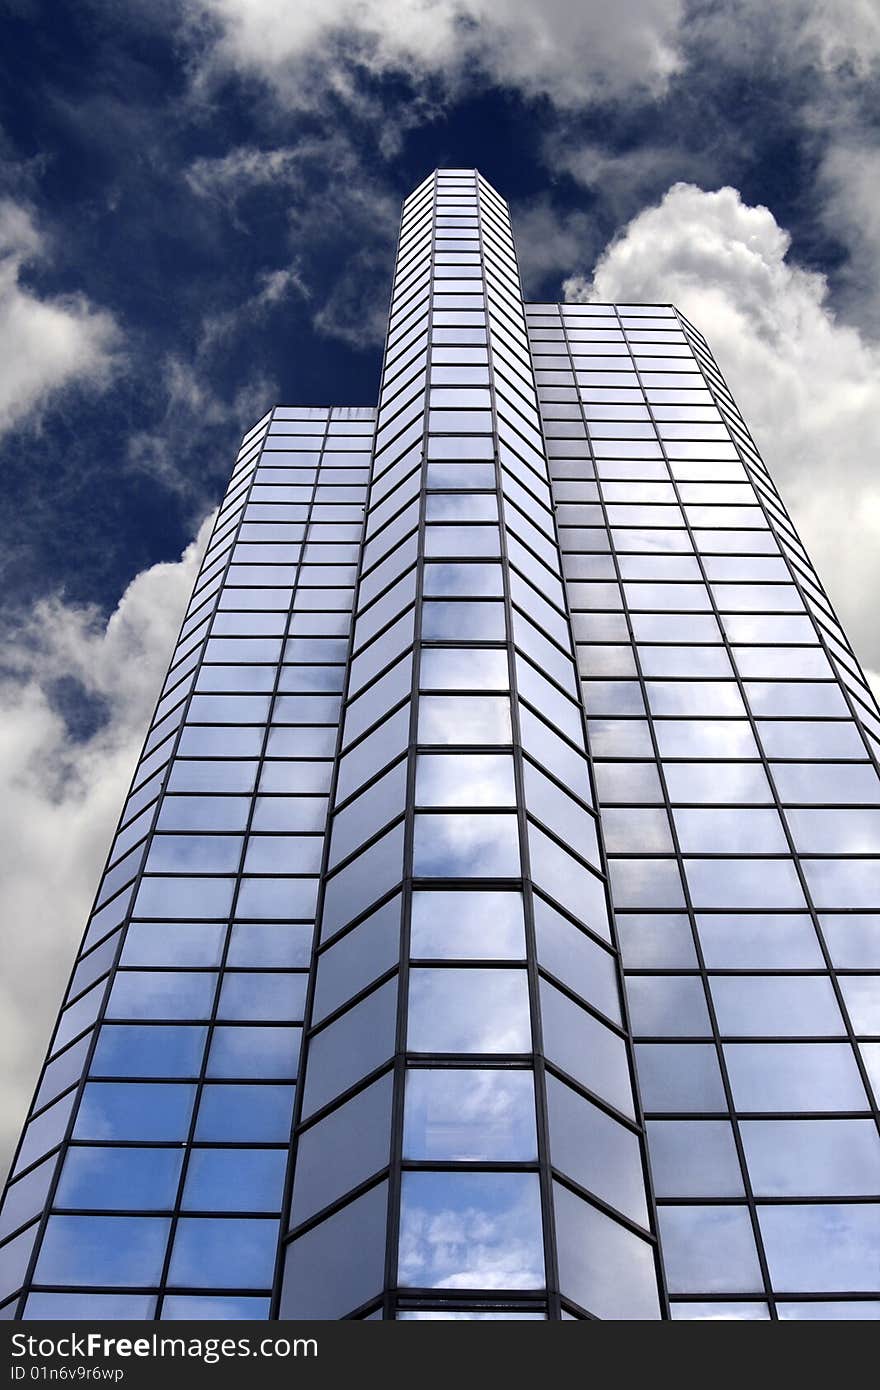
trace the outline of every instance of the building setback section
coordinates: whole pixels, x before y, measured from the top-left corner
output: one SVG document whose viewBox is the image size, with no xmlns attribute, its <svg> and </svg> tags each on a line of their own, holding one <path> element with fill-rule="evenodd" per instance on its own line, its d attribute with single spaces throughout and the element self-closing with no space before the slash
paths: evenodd
<svg viewBox="0 0 880 1390">
<path fill-rule="evenodd" d="M 404 203 L 378 409 L 275 408 L 246 435 L 198 579 L 94 907 L 0 1212 L 1 1311 L 10 1318 L 872 1318 L 880 1312 L 880 777 L 880 711 L 703 337 L 672 305 L 523 305 L 507 205 L 472 169 L 435 172 Z"/>
</svg>

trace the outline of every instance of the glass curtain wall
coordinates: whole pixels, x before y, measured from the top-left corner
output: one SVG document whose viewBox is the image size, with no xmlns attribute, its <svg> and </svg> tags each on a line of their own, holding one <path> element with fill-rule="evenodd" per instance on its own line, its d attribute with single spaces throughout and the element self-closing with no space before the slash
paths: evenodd
<svg viewBox="0 0 880 1390">
<path fill-rule="evenodd" d="M 443 171 L 418 188 L 404 206 L 379 407 L 375 454 L 322 902 L 320 939 L 297 1118 L 290 1224 L 279 1307 L 282 1316 L 420 1318 L 658 1317 L 660 1304 L 643 1150 L 569 626 L 515 256 L 506 206 L 474 171 Z"/>
<path fill-rule="evenodd" d="M 648 1136 L 672 1318 L 876 1318 L 880 1312 L 880 1141 L 877 1130 L 880 1071 L 880 787 L 877 764 L 880 717 L 875 701 L 705 342 L 670 305 L 528 305 L 528 315 L 583 694 Z"/>
<path fill-rule="evenodd" d="M 105 872 L 3 1202 L 0 1255 L 7 1318 L 261 1318 L 269 1315 L 323 843 L 374 428 L 372 409 L 278 409 L 247 434 L 209 544 Z"/>
<path fill-rule="evenodd" d="M 702 335 L 670 305 L 523 305 L 507 205 L 473 169 L 435 172 L 403 204 L 378 409 L 276 408 L 246 435 L 187 610 L 0 1208 L 0 1312 L 6 1318 L 733 1319 L 876 1318 L 880 1312 L 880 711 Z"/>
</svg>

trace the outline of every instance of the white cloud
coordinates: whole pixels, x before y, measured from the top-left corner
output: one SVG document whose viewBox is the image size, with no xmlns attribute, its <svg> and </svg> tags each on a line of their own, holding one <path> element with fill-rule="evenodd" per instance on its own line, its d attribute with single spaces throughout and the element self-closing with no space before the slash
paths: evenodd
<svg viewBox="0 0 880 1390">
<path fill-rule="evenodd" d="M 359 349 L 381 344 L 387 324 L 388 291 L 401 199 L 385 182 L 368 171 L 361 157 L 344 132 L 335 129 L 321 136 L 307 136 L 294 145 L 263 149 L 251 146 L 240 146 L 218 158 L 201 158 L 192 164 L 185 177 L 196 195 L 220 202 L 243 227 L 237 208 L 254 189 L 283 189 L 292 265 L 265 276 L 256 295 L 232 314 L 217 316 L 221 327 L 266 310 L 278 301 L 271 290 L 295 291 L 307 304 L 314 331 Z M 338 267 L 328 286 L 325 265 L 311 275 L 311 256 L 326 255 L 328 247 L 332 249 Z M 213 332 L 213 321 L 206 321 L 206 327 Z"/>
<path fill-rule="evenodd" d="M 118 362 L 119 332 L 111 314 L 92 306 L 82 293 L 43 299 L 22 281 L 24 267 L 47 258 L 50 250 L 28 207 L 9 198 L 0 199 L 0 361 L 0 434 L 28 418 L 35 419 L 52 396 L 73 385 L 103 388 Z"/>
<path fill-rule="evenodd" d="M 560 214 L 545 196 L 523 204 L 514 204 L 511 209 L 518 261 L 526 299 L 536 293 L 542 282 L 554 273 L 559 277 L 582 255 L 594 232 L 594 223 L 587 213 L 576 211 Z"/>
<path fill-rule="evenodd" d="M 245 376 L 231 400 L 222 396 L 213 388 L 206 356 L 217 343 L 231 335 L 240 322 L 252 320 L 258 311 L 250 300 L 240 314 L 207 316 L 202 325 L 202 339 L 193 357 L 171 352 L 158 364 L 154 386 L 161 398 L 161 412 L 152 428 L 131 432 L 126 443 L 126 461 L 131 467 L 147 474 L 186 500 L 200 516 L 210 504 L 225 465 L 221 455 L 215 467 L 192 468 L 193 451 L 202 448 L 206 434 L 212 427 L 245 430 L 263 415 L 278 393 L 274 383 L 255 369 Z"/>
<path fill-rule="evenodd" d="M 837 299 L 849 319 L 859 324 L 875 338 L 880 338 L 880 151 L 868 136 L 857 132 L 845 132 L 830 142 L 818 169 L 817 188 L 823 198 L 820 215 L 827 232 L 845 244 L 848 253 L 846 263 L 836 272 Z"/>
<path fill-rule="evenodd" d="M 637 215 L 599 258 L 590 284 L 583 276 L 572 277 L 565 285 L 566 298 L 630 302 L 658 300 L 675 302 L 705 335 L 733 391 L 857 651 L 870 667 L 880 665 L 880 634 L 871 596 L 880 587 L 880 478 L 876 466 L 877 427 L 880 420 L 880 348 L 834 317 L 824 277 L 801 269 L 787 258 L 791 239 L 766 207 L 748 207 L 733 187 L 708 193 L 690 184 L 676 184 L 658 205 Z"/>
<path fill-rule="evenodd" d="M 532 96 L 546 96 L 559 106 L 576 106 L 596 97 L 662 91 L 679 66 L 678 33 L 685 0 L 619 0 L 611 7 L 602 0 L 545 0 L 539 7 L 530 0 L 326 0 L 320 5 L 279 5 L 276 0 L 186 0 L 185 8 L 194 32 L 204 44 L 206 27 L 210 33 L 202 76 L 230 69 L 263 78 L 287 106 L 306 108 L 329 91 L 343 100 L 357 101 L 356 67 L 377 75 L 404 74 L 417 84 L 436 78 L 450 91 L 479 75 Z"/>
<path fill-rule="evenodd" d="M 5 860 L 0 886 L 4 970 L 0 991 L 0 1049 L 5 1057 L 0 1095 L 0 1152 L 7 1157 L 18 1135 L 60 1000 L 148 722 L 208 536 L 210 517 L 178 562 L 158 564 L 142 572 L 129 585 L 107 623 L 93 609 L 73 607 L 59 598 L 39 602 L 6 649 L 4 678 L 0 684 L 0 838 Z M 76 687 L 82 701 L 97 702 L 102 711 L 100 726 L 83 740 L 71 733 L 53 698 L 60 681 Z"/>
</svg>

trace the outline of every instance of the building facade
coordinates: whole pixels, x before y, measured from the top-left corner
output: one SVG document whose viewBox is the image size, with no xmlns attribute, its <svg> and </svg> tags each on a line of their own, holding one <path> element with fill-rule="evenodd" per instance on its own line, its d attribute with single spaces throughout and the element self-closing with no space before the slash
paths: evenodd
<svg viewBox="0 0 880 1390">
<path fill-rule="evenodd" d="M 875 1319 L 880 1311 L 880 711 L 703 337 L 672 305 L 524 305 L 507 205 L 477 172 L 435 172 L 403 204 L 378 408 L 276 408 L 246 435 L 197 582 L 69 986 L 0 1213 L 3 1315 L 11 1318 L 722 1319 Z"/>
</svg>

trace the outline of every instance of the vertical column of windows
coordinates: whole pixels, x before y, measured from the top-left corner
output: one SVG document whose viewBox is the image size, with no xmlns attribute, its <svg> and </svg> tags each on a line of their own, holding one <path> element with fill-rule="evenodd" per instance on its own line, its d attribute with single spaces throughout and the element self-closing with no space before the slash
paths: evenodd
<svg viewBox="0 0 880 1390">
<path fill-rule="evenodd" d="M 437 176 L 424 510 L 424 530 L 410 917 L 406 1076 L 401 1146 L 403 1164 L 397 1268 L 398 1318 L 546 1318 L 542 1207 L 539 1183 L 534 1074 L 510 689 L 509 631 L 496 469 L 486 299 L 487 266 L 481 241 L 481 210 L 473 171 L 443 171 Z"/>
<path fill-rule="evenodd" d="M 558 1215 L 556 1232 L 547 1221 L 548 1249 L 558 1266 L 558 1286 L 569 1310 L 604 1318 L 658 1317 L 658 1289 L 644 1153 L 633 1089 L 625 1010 L 621 1003 L 615 945 L 608 914 L 603 860 L 583 728 L 546 458 L 508 213 L 500 199 L 480 180 L 480 189 L 500 488 L 503 500 L 502 539 L 514 654 L 512 664 L 514 735 L 523 834 L 526 918 L 538 1074 L 539 1128 L 547 1177 L 545 1199 Z"/>
<path fill-rule="evenodd" d="M 34 1261 L 41 1215 L 57 1183 L 59 1147 L 68 1138 L 80 1094 L 81 1080 L 95 1046 L 95 1030 L 104 1012 L 110 982 L 156 816 L 210 624 L 267 429 L 268 415 L 245 435 L 223 504 L 214 526 L 126 802 L 34 1098 L 30 1116 L 14 1160 L 0 1218 L 0 1231 L 5 1290 L 12 1291 L 25 1281 Z M 155 1297 L 100 1295 L 96 1307 L 120 1307 L 122 1315 L 152 1317 Z M 71 1316 L 82 1302 L 81 1295 L 61 1294 L 47 1297 L 47 1315 Z"/>
<path fill-rule="evenodd" d="M 332 791 L 333 811 L 325 861 L 314 982 L 307 1019 L 304 1083 L 297 1107 L 289 1220 L 292 1236 L 285 1248 L 279 1298 L 281 1315 L 338 1319 L 381 1300 L 388 1281 L 389 1169 L 395 1113 L 400 1110 L 399 1001 L 404 901 L 410 894 L 405 866 L 410 841 L 414 656 L 417 626 L 422 499 L 422 468 L 430 291 L 434 177 L 404 204 L 391 304 L 367 512 L 337 765 Z M 353 1247 L 360 1253 L 356 1263 L 347 1257 Z"/>
<path fill-rule="evenodd" d="M 616 910 L 646 1108 L 674 1316 L 743 1316 L 807 1316 L 826 1307 L 829 1292 L 870 1290 L 878 1153 L 867 1088 L 872 1039 L 855 1052 L 846 973 L 828 967 L 870 960 L 877 930 L 876 875 L 868 829 L 878 782 L 867 752 L 740 454 L 671 309 L 647 306 L 563 306 L 564 329 L 553 308 L 542 306 L 531 313 L 533 349 L 540 358 L 545 429 L 560 434 L 560 455 L 571 454 L 565 433 L 587 428 L 594 460 L 577 476 L 565 457 L 554 490 L 560 502 L 574 481 L 585 504 L 572 514 L 568 588 L 581 646 L 581 664 Z M 846 1275 L 822 1249 L 843 1238 L 852 1252 Z M 809 1100 L 797 1080 L 800 1071 L 821 1083 Z M 805 1157 L 783 1177 L 787 1154 L 802 1143 Z M 861 1316 L 869 1303 L 852 1303 L 845 1316 Z M 808 1244 L 810 1261 L 785 1253 Z M 734 1114 L 733 1125 L 711 1117 L 724 1109 Z M 701 1171 L 685 1156 L 704 1153 Z M 861 973 L 855 991 L 871 997 Z M 754 1300 L 773 1287 L 770 1304 Z"/>
<path fill-rule="evenodd" d="M 372 434 L 372 411 L 276 411 L 249 490 L 163 797 L 54 1204 L 25 1317 L 81 1297 L 48 1292 L 52 1285 L 160 1285 L 161 1297 L 137 1295 L 154 1310 L 131 1316 L 265 1317 L 274 1261 L 329 784 Z M 229 496 L 239 497 L 239 479 L 234 475 Z M 225 534 L 226 503 L 217 525 Z"/>
</svg>

